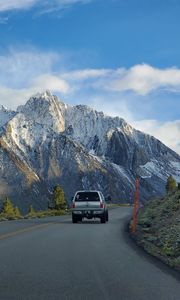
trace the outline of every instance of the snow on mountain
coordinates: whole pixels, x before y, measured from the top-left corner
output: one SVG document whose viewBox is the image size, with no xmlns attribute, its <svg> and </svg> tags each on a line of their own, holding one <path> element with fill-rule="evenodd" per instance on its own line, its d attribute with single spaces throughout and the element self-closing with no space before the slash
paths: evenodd
<svg viewBox="0 0 180 300">
<path fill-rule="evenodd" d="M 98 156 L 103 156 L 107 146 L 107 142 L 115 130 L 123 131 L 128 135 L 132 136 L 135 130 L 123 119 L 118 117 L 112 118 L 114 117 L 107 116 L 102 112 L 98 112 L 85 105 L 78 105 L 73 107 L 67 107 L 65 114 L 65 124 L 66 134 L 70 136 L 75 140 L 85 146 L 89 151 L 93 149 Z"/>
<path fill-rule="evenodd" d="M 7 123 L 16 113 L 16 112 L 6 109 L 4 106 L 0 105 L 0 127 L 1 127 Z"/>
<path fill-rule="evenodd" d="M 77 106 L 68 108 L 65 113 L 65 122 L 66 134 L 84 146 L 89 152 L 91 154 L 98 157 L 103 157 L 107 160 L 112 163 L 130 170 L 135 175 L 137 175 L 143 178 L 150 178 L 154 176 L 157 176 L 165 181 L 169 174 L 173 174 L 179 182 L 180 178 L 179 175 L 177 176 L 173 162 L 180 168 L 179 155 L 174 152 L 164 145 L 158 140 L 151 136 L 134 129 L 124 120 L 122 118 L 105 116 L 102 112 L 98 112 L 84 105 L 79 105 Z"/>
<path fill-rule="evenodd" d="M 133 201 L 134 184 L 135 176 L 140 176 L 140 194 L 142 201 L 152 197 L 162 195 L 165 189 L 165 183 L 170 173 L 180 182 L 180 156 L 153 137 L 145 134 L 131 127 L 126 121 L 119 117 L 113 118 L 96 111 L 84 105 L 69 106 L 60 101 L 48 91 L 44 93 L 35 95 L 29 99 L 25 105 L 19 107 L 16 112 L 10 112 L 1 107 L 0 112 L 4 117 L 1 125 L 3 129 L 0 135 L 0 176 L 2 180 L 0 186 L 0 197 L 15 187 L 20 200 L 24 190 L 32 190 L 31 197 L 37 203 L 37 196 L 42 204 L 44 202 L 39 191 L 44 191 L 43 196 L 47 205 L 48 190 L 55 184 L 59 183 L 63 186 L 67 198 L 70 198 L 77 189 L 100 189 L 107 195 L 111 195 L 114 201 Z M 11 169 L 16 175 L 16 180 L 11 173 Z"/>
<path fill-rule="evenodd" d="M 35 95 L 35 96 L 30 98 L 24 106 L 22 106 L 18 107 L 17 111 L 25 115 L 27 119 L 31 120 L 35 123 L 40 125 L 47 129 L 51 128 L 52 129 L 56 132 L 63 132 L 65 128 L 64 119 L 63 114 L 64 116 L 65 104 L 59 102 L 57 97 L 52 95 L 48 90 L 44 93 Z"/>
</svg>

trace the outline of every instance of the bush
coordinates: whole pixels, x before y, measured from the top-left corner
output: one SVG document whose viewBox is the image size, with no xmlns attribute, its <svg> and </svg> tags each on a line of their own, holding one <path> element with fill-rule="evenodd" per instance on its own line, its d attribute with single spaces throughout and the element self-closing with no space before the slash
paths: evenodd
<svg viewBox="0 0 180 300">
<path fill-rule="evenodd" d="M 58 185 L 54 187 L 53 194 L 53 205 L 56 210 L 65 210 L 67 207 L 66 200 L 65 202 L 64 192 L 62 188 Z"/>
<path fill-rule="evenodd" d="M 8 197 L 6 197 L 3 203 L 2 211 L 0 215 L 1 217 L 1 219 L 9 219 L 7 220 L 17 219 L 21 218 L 21 214 L 18 207 L 14 207 L 12 202 L 11 201 Z"/>
<path fill-rule="evenodd" d="M 29 208 L 28 213 L 28 217 L 36 217 L 36 212 L 32 205 L 30 205 Z"/>
<path fill-rule="evenodd" d="M 10 215 L 14 216 L 14 208 L 12 203 L 10 199 L 8 198 L 6 198 L 3 203 L 3 207 L 2 212 L 6 215 L 8 215 L 12 216 Z"/>
<path fill-rule="evenodd" d="M 167 180 L 166 187 L 166 191 L 169 192 L 170 192 L 176 189 L 177 185 L 176 181 L 175 180 L 172 176 L 173 175 L 170 175 Z"/>
</svg>

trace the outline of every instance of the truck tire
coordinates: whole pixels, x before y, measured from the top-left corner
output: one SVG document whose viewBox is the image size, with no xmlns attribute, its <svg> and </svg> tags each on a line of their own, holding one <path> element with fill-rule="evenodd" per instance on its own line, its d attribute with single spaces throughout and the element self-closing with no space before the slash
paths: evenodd
<svg viewBox="0 0 180 300">
<path fill-rule="evenodd" d="M 78 221 L 76 216 L 72 215 L 72 223 L 77 223 L 77 221 Z"/>
<path fill-rule="evenodd" d="M 106 213 L 104 213 L 101 218 L 101 223 L 106 223 Z"/>
<path fill-rule="evenodd" d="M 107 210 L 106 215 L 106 222 L 110 221 L 109 220 L 109 215 Z"/>
</svg>

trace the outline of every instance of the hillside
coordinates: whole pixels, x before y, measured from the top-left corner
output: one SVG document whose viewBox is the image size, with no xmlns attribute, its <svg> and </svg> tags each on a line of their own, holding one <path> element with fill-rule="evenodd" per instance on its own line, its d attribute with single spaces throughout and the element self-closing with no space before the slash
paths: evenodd
<svg viewBox="0 0 180 300">
<path fill-rule="evenodd" d="M 154 256 L 159 258 L 169 265 L 174 267 L 180 271 L 180 190 L 176 190 L 176 191 L 169 193 L 164 197 L 160 199 L 156 199 L 147 203 L 138 213 L 138 222 L 137 231 L 135 235 L 138 243 L 148 252 Z"/>
<path fill-rule="evenodd" d="M 89 107 L 84 105 L 71 106 L 67 105 L 54 96 L 47 90 L 45 93 L 35 95 L 28 100 L 26 104 L 18 107 L 17 111 L 9 111 L 1 106 L 0 111 L 1 120 L 0 125 L 0 200 L 7 196 L 22 209 L 26 209 L 31 202 L 36 209 L 41 208 L 45 210 L 54 185 L 59 184 L 63 187 L 68 202 L 77 189 L 97 189 L 102 191 L 106 196 L 110 195 L 114 202 L 133 202 L 135 176 L 138 175 L 140 179 L 140 193 L 141 201 L 144 202 L 150 198 L 162 196 L 165 192 L 165 185 L 167 178 L 170 174 L 180 182 L 180 156 L 153 137 L 135 129 L 122 118 L 108 116 Z"/>
</svg>

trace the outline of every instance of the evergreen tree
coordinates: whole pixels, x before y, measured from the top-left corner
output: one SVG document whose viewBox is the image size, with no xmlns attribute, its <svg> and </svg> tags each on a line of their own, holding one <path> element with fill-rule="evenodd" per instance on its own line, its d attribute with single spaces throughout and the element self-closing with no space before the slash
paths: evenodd
<svg viewBox="0 0 180 300">
<path fill-rule="evenodd" d="M 66 203 L 64 195 L 64 192 L 62 188 L 58 185 L 54 187 L 53 194 L 53 200 L 55 209 L 60 210 L 65 210 L 67 206 Z"/>
<path fill-rule="evenodd" d="M 10 199 L 6 197 L 6 198 L 3 203 L 3 207 L 2 212 L 6 215 L 12 217 L 10 216 L 14 216 L 14 207 Z"/>
<path fill-rule="evenodd" d="M 178 190 L 180 190 L 180 183 L 178 183 Z"/>
<path fill-rule="evenodd" d="M 14 209 L 14 214 L 16 218 L 20 218 L 21 216 L 21 214 L 19 208 L 16 206 Z"/>
<path fill-rule="evenodd" d="M 34 216 L 36 212 L 35 211 L 35 210 L 32 205 L 29 206 L 28 215 L 30 216 Z"/>
<path fill-rule="evenodd" d="M 173 175 L 170 175 L 167 180 L 166 187 L 166 191 L 169 192 L 170 192 L 176 189 L 177 185 L 175 179 L 171 176 Z"/>
</svg>

